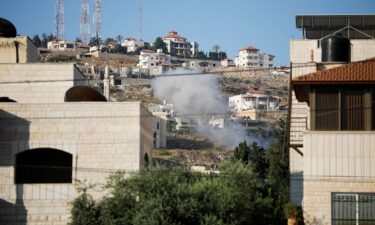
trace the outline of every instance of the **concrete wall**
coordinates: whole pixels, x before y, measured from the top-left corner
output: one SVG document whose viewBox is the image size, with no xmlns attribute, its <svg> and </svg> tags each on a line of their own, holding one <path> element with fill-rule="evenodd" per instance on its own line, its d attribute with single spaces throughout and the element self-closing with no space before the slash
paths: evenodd
<svg viewBox="0 0 375 225">
<path fill-rule="evenodd" d="M 354 179 L 320 179 L 304 178 L 303 206 L 304 214 L 305 224 L 318 225 L 327 225 L 332 224 L 331 212 L 332 208 L 331 201 L 332 193 L 373 193 L 375 186 L 375 179 L 370 180 Z"/>
<path fill-rule="evenodd" d="M 304 163 L 304 178 L 311 178 L 321 177 L 328 178 L 340 178 L 344 177 L 349 178 L 356 178 L 360 179 L 375 178 L 375 151 L 375 132 L 371 131 L 359 131 L 353 132 L 349 131 L 331 132 L 311 131 L 304 134 L 304 155 L 303 159 Z M 375 182 L 374 184 L 374 192 L 375 190 Z"/>
<path fill-rule="evenodd" d="M 26 36 L 18 36 L 14 38 L 0 38 L 0 63 L 16 63 L 17 55 L 16 42 L 19 43 L 18 52 L 19 63 L 24 63 L 37 62 L 38 60 L 38 52 L 37 48 L 31 40 Z"/>
<path fill-rule="evenodd" d="M 73 155 L 73 179 L 83 180 L 87 184 L 103 184 L 111 173 L 118 171 L 137 171 L 143 167 L 143 156 L 147 151 L 151 162 L 152 158 L 152 116 L 139 102 L 125 103 L 110 103 L 79 102 L 75 103 L 35 104 L 0 103 L 0 209 L 0 224 L 15 224 L 23 220 L 27 220 L 27 224 L 66 224 L 70 215 L 70 207 L 69 203 L 77 194 L 73 184 L 14 184 L 14 172 L 15 154 L 35 148 L 53 148 L 65 151 Z M 92 193 L 95 198 L 101 197 L 105 193 L 98 187 Z"/>
<path fill-rule="evenodd" d="M 85 78 L 74 64 L 58 64 L 37 63 L 33 64 L 0 64 L 0 96 L 8 97 L 20 103 L 59 103 L 64 102 L 64 97 L 67 90 L 73 86 L 85 84 Z"/>
</svg>

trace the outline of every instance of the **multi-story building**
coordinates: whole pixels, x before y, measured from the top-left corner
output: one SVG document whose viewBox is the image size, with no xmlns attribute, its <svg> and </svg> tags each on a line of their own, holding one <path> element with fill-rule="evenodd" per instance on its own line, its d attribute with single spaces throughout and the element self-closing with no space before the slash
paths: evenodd
<svg viewBox="0 0 375 225">
<path fill-rule="evenodd" d="M 64 51 L 69 50 L 73 51 L 76 50 L 76 42 L 72 41 L 69 41 L 56 39 L 47 43 L 47 48 L 51 50 L 52 51 Z"/>
<path fill-rule="evenodd" d="M 268 94 L 261 90 L 256 88 L 251 88 L 247 93 L 229 97 L 229 106 L 232 112 L 238 112 L 250 110 L 255 109 L 255 110 L 274 111 L 279 110 L 280 98 L 277 96 L 275 96 Z"/>
<path fill-rule="evenodd" d="M 193 57 L 197 54 L 199 46 L 197 42 L 190 42 L 184 37 L 178 34 L 178 32 L 174 31 L 170 31 L 166 36 L 162 38 L 165 43 L 166 43 L 169 54 L 173 56 L 189 57 Z"/>
<path fill-rule="evenodd" d="M 85 85 L 87 80 L 74 64 L 36 63 L 37 48 L 25 37 L 4 37 L 0 35 L 0 224 L 69 224 L 71 203 L 79 194 L 75 187 L 77 181 L 82 181 L 87 185 L 104 184 L 111 171 L 137 171 L 150 163 L 152 159 L 154 116 L 139 102 L 110 102 L 99 92 Z M 108 193 L 103 190 L 88 190 L 96 199 Z M 12 59 L 14 55 L 7 52 L 18 52 L 19 60 Z M 13 43 L 21 40 L 22 47 L 18 49 Z"/>
<path fill-rule="evenodd" d="M 290 41 L 291 72 L 293 89 L 290 93 L 289 130 L 289 137 L 291 201 L 295 204 L 302 206 L 306 224 L 375 224 L 375 167 L 373 162 L 375 158 L 375 134 L 374 130 L 375 112 L 375 52 L 375 15 L 305 15 L 296 17 L 297 27 L 303 30 L 303 39 L 294 39 Z"/>
<path fill-rule="evenodd" d="M 140 52 L 139 59 L 139 63 L 137 64 L 137 68 L 139 68 L 142 72 L 147 74 L 150 75 L 160 75 L 164 72 L 168 70 L 171 65 L 171 59 L 170 55 L 165 54 L 160 50 L 159 50 L 155 53 L 154 51 L 150 50 L 143 50 Z"/>
<path fill-rule="evenodd" d="M 132 52 L 136 52 L 139 48 L 143 48 L 144 46 L 148 44 L 142 40 L 138 40 L 133 38 L 126 38 L 122 44 L 121 42 L 121 46 L 123 46 L 127 48 L 127 52 L 131 53 Z"/>
<path fill-rule="evenodd" d="M 247 46 L 247 47 L 240 49 L 238 55 L 235 59 L 235 63 L 236 67 L 253 68 L 270 68 L 274 67 L 274 60 L 275 56 L 268 54 L 263 53 L 263 54 L 259 53 L 259 49 L 256 48 L 252 46 Z"/>
</svg>

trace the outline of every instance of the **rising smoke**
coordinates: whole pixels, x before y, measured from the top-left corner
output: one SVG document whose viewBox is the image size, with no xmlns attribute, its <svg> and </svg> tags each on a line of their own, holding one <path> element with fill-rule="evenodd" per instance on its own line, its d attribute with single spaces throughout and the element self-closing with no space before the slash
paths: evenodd
<svg viewBox="0 0 375 225">
<path fill-rule="evenodd" d="M 238 123 L 228 122 L 223 129 L 214 128 L 208 124 L 208 119 L 213 117 L 218 118 L 223 118 L 230 113 L 229 112 L 227 104 L 220 91 L 217 76 L 210 74 L 205 74 L 191 75 L 192 72 L 199 72 L 185 69 L 178 69 L 168 73 L 172 76 L 166 74 L 153 80 L 152 85 L 155 97 L 156 97 L 161 101 L 165 100 L 169 103 L 173 104 L 178 116 L 185 119 L 196 125 L 195 129 L 198 134 L 206 137 L 215 144 L 228 147 L 233 148 L 241 142 L 245 140 L 248 141 L 259 141 L 246 135 L 245 127 Z M 178 74 L 178 76 L 174 76 L 170 74 Z"/>
</svg>

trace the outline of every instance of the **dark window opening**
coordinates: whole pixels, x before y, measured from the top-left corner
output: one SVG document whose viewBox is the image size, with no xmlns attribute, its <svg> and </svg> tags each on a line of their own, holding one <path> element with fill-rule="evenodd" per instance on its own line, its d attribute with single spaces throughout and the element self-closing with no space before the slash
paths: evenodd
<svg viewBox="0 0 375 225">
<path fill-rule="evenodd" d="M 144 158 L 144 167 L 147 168 L 149 167 L 149 158 L 147 153 L 145 153 Z"/>
<path fill-rule="evenodd" d="M 16 155 L 15 172 L 15 183 L 19 184 L 24 183 L 72 183 L 72 154 L 60 150 L 48 148 L 39 148 L 37 149 L 27 150 Z"/>
<path fill-rule="evenodd" d="M 339 96 L 338 91 L 318 91 L 320 92 L 316 92 L 315 115 L 315 129 L 318 130 L 338 130 L 339 128 Z"/>
<path fill-rule="evenodd" d="M 375 193 L 337 193 L 332 195 L 332 225 L 366 225 L 375 224 Z"/>
<path fill-rule="evenodd" d="M 364 130 L 365 115 L 364 112 L 364 91 L 362 90 L 345 90 L 344 92 L 343 90 L 341 97 L 342 107 L 341 118 L 342 130 Z"/>
</svg>

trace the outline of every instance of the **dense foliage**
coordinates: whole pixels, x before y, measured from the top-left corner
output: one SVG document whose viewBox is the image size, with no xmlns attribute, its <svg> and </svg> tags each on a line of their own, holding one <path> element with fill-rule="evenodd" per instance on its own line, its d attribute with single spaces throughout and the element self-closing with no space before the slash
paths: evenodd
<svg viewBox="0 0 375 225">
<path fill-rule="evenodd" d="M 181 168 L 174 168 L 156 167 L 142 171 L 125 179 L 123 174 L 119 173 L 114 175 L 109 179 L 108 186 L 111 194 L 96 202 L 85 191 L 73 202 L 72 213 L 72 225 L 94 224 L 117 225 L 136 224 L 134 225 L 179 224 L 204 225 L 214 224 L 222 225 L 226 224 L 235 225 L 255 224 L 260 225 L 286 224 L 283 207 L 288 200 L 288 173 L 286 149 L 283 138 L 283 128 L 275 132 L 279 137 L 267 151 L 255 143 L 248 145 L 242 142 L 235 150 L 233 160 L 220 165 L 220 174 L 207 174 L 197 173 Z"/>
</svg>

